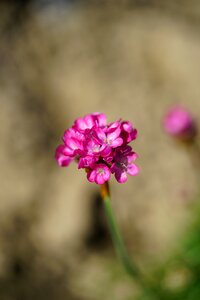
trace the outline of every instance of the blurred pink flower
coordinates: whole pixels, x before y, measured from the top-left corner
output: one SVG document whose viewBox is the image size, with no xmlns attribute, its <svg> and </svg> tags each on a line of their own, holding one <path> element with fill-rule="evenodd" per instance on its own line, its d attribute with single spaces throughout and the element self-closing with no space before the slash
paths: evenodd
<svg viewBox="0 0 200 300">
<path fill-rule="evenodd" d="M 65 131 L 63 137 L 63 144 L 57 147 L 55 157 L 59 166 L 65 167 L 69 165 L 72 160 L 78 161 L 78 168 L 86 169 L 87 173 L 87 177 L 90 182 L 94 182 L 98 184 L 102 184 L 110 179 L 111 173 L 114 173 L 116 178 L 119 183 L 124 183 L 127 179 L 127 174 L 134 176 L 138 174 L 139 171 L 137 166 L 133 162 L 137 157 L 137 156 L 130 146 L 127 146 L 131 141 L 135 139 L 137 135 L 137 131 L 130 122 L 120 120 L 106 125 L 106 115 L 99 113 L 93 113 L 77 119 L 75 121 L 73 126 Z"/>
<path fill-rule="evenodd" d="M 164 128 L 167 133 L 179 138 L 186 140 L 189 140 L 193 139 L 196 134 L 196 124 L 193 118 L 187 109 L 184 108 L 180 106 L 174 106 L 167 112 L 164 118 Z"/>
</svg>

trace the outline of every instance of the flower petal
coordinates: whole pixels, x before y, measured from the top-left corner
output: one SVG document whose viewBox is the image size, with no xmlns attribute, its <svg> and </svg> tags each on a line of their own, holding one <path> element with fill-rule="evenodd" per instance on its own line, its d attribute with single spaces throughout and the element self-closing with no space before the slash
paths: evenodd
<svg viewBox="0 0 200 300">
<path fill-rule="evenodd" d="M 67 146 L 74 150 L 81 149 L 82 147 L 81 142 L 74 138 L 69 138 L 66 142 Z"/>
<path fill-rule="evenodd" d="M 120 183 L 125 183 L 127 180 L 127 176 L 126 172 L 124 172 L 119 169 L 118 169 L 116 173 L 115 171 L 115 176 L 116 180 Z"/>
<path fill-rule="evenodd" d="M 79 159 L 78 168 L 78 169 L 83 168 L 92 168 L 96 161 L 97 161 L 96 157 L 92 156 L 84 156 L 86 157 L 82 157 Z"/>
<path fill-rule="evenodd" d="M 106 168 L 105 167 L 103 176 L 105 181 L 108 181 L 110 179 L 111 173 L 109 169 L 110 168 Z"/>
<path fill-rule="evenodd" d="M 107 146 L 104 148 L 102 145 L 103 150 L 101 150 L 100 154 L 104 159 L 104 157 L 108 157 L 111 153 L 112 151 L 111 147 Z"/>
<path fill-rule="evenodd" d="M 92 116 L 93 116 L 95 121 L 97 121 L 98 124 L 97 125 L 101 127 L 106 126 L 107 121 L 106 119 L 106 115 L 101 113 L 96 112 L 98 113 L 93 113 Z"/>
<path fill-rule="evenodd" d="M 119 170 L 118 169 L 116 165 L 116 163 L 115 164 L 114 162 L 110 168 L 111 173 L 115 173 Z"/>
<path fill-rule="evenodd" d="M 73 157 L 67 156 L 63 154 L 63 150 L 65 147 L 64 145 L 60 145 L 56 148 L 55 157 L 55 158 L 59 166 L 64 167 L 68 166 L 71 162 L 73 159 Z"/>
<path fill-rule="evenodd" d="M 96 176 L 96 171 L 95 170 L 91 170 L 87 173 L 87 177 L 88 181 L 93 182 L 95 182 Z"/>
<path fill-rule="evenodd" d="M 136 160 L 138 158 L 138 154 L 134 152 L 131 152 L 131 153 L 127 155 L 128 163 L 132 163 L 131 162 Z"/>
<path fill-rule="evenodd" d="M 139 172 L 139 170 L 138 166 L 134 164 L 130 164 L 129 166 L 128 164 L 127 173 L 132 176 L 136 176 Z"/>
<path fill-rule="evenodd" d="M 111 142 L 110 146 L 113 148 L 115 148 L 121 146 L 123 143 L 123 139 L 119 137 L 120 138 L 117 138 Z"/>
<path fill-rule="evenodd" d="M 102 129 L 100 128 L 96 128 L 98 129 L 95 129 L 94 133 L 97 138 L 97 140 L 101 143 L 106 143 L 106 135 Z"/>
<path fill-rule="evenodd" d="M 73 150 L 70 148 L 66 146 L 63 148 L 63 154 L 67 156 L 74 156 L 74 150 Z"/>
<path fill-rule="evenodd" d="M 94 120 L 92 116 L 92 115 L 89 114 L 85 116 L 84 119 L 86 126 L 86 128 L 91 129 L 95 124 Z"/>
<path fill-rule="evenodd" d="M 108 180 L 105 180 L 103 174 L 97 174 L 96 178 L 95 179 L 96 184 L 102 184 L 106 182 Z"/>
<path fill-rule="evenodd" d="M 108 130 L 107 137 L 108 142 L 109 141 L 113 141 L 117 138 L 118 138 L 121 132 L 121 130 L 119 126 L 118 127 L 111 131 L 109 132 Z"/>
</svg>

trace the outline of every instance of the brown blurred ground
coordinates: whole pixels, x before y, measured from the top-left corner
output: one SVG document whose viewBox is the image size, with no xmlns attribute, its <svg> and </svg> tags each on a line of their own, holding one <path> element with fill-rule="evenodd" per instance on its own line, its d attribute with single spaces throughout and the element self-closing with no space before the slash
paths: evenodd
<svg viewBox="0 0 200 300">
<path fill-rule="evenodd" d="M 127 244 L 132 254 L 144 268 L 162 261 L 176 246 L 179 238 L 190 219 L 189 204 L 196 190 L 195 172 L 187 153 L 163 134 L 161 120 L 166 108 L 175 103 L 181 103 L 188 107 L 197 119 L 200 117 L 200 89 L 199 85 L 200 71 L 200 5 L 198 1 L 176 1 L 160 2 L 139 0 L 132 2 L 92 2 L 70 5 L 62 9 L 46 8 L 39 10 L 29 7 L 27 11 L 15 19 L 13 13 L 15 9 L 1 4 L 0 23 L 0 101 L 1 105 L 0 116 L 1 123 L 0 130 L 1 146 L 0 151 L 1 181 L 0 198 L 0 299 L 100 299 L 129 299 L 134 292 L 134 288 L 125 278 L 112 254 L 112 246 L 104 229 L 106 225 L 103 216 L 100 221 L 103 225 L 94 225 L 94 202 L 98 193 L 98 187 L 87 182 L 84 172 L 78 171 L 73 164 L 67 169 L 57 167 L 54 158 L 54 151 L 65 128 L 71 125 L 75 118 L 94 111 L 106 112 L 109 122 L 120 117 L 132 121 L 140 133 L 134 146 L 140 157 L 138 161 L 141 171 L 138 177 L 132 178 L 123 186 L 112 180 L 112 189 L 113 206 Z M 94 226 L 102 226 L 100 238 L 94 231 Z"/>
</svg>

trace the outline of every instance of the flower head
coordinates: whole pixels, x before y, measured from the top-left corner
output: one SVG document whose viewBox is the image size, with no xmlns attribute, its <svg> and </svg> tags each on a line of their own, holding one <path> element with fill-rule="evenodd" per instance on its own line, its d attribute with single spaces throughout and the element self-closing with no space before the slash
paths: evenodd
<svg viewBox="0 0 200 300">
<path fill-rule="evenodd" d="M 194 120 L 188 110 L 180 106 L 174 106 L 167 112 L 164 118 L 164 128 L 167 133 L 180 139 L 185 140 L 193 140 L 193 139 L 196 135 L 196 125 Z"/>
<path fill-rule="evenodd" d="M 115 174 L 115 177 L 119 183 L 124 183 L 127 179 L 127 174 L 134 176 L 138 174 L 139 171 L 137 166 L 133 162 L 137 158 L 136 154 L 128 144 L 137 137 L 137 131 L 130 122 L 121 120 L 107 124 L 105 115 L 100 113 L 93 113 L 77 119 L 74 123 L 73 126 L 65 131 L 63 137 L 63 144 L 57 147 L 55 157 L 59 165 L 59 166 L 66 167 L 74 160 L 78 161 L 78 169 L 84 168 L 87 172 L 87 178 L 90 182 L 94 182 L 101 185 L 110 179 L 111 173 Z"/>
</svg>

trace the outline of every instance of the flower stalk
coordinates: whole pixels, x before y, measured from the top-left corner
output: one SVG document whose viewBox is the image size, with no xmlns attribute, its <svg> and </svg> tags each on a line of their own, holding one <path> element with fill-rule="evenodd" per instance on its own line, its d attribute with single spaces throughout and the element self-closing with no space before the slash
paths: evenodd
<svg viewBox="0 0 200 300">
<path fill-rule="evenodd" d="M 109 183 L 105 181 L 105 183 L 101 185 L 101 196 L 103 201 L 108 223 L 111 235 L 115 249 L 119 259 L 127 273 L 138 283 L 141 289 L 142 293 L 141 299 L 145 299 L 158 300 L 167 300 L 176 297 L 176 291 L 175 293 L 167 288 L 163 287 L 162 283 L 163 279 L 154 281 L 150 278 L 146 278 L 140 271 L 134 263 L 130 260 L 121 236 L 114 216 L 111 204 L 109 187 Z M 188 136 L 184 139 L 181 138 L 184 136 L 180 136 L 180 141 L 186 148 L 189 151 L 192 163 L 197 171 L 197 178 L 199 181 L 200 177 L 199 171 L 200 165 L 200 148 L 199 141 L 197 140 L 195 135 L 191 135 L 191 140 Z M 184 257 L 180 256 L 180 261 L 184 261 Z M 195 205 L 195 210 L 197 214 L 198 206 Z M 197 199 L 199 199 L 199 192 L 197 195 Z M 190 132 L 193 134 L 193 131 Z"/>
<path fill-rule="evenodd" d="M 111 204 L 110 195 L 109 183 L 105 182 L 104 184 L 100 185 L 101 190 L 101 196 L 103 201 L 108 223 L 111 236 L 114 246 L 117 255 L 124 268 L 128 275 L 132 277 L 140 286 L 144 294 L 148 294 L 149 299 L 160 300 L 165 300 L 163 291 L 158 282 L 154 282 L 148 279 L 141 273 L 136 264 L 133 263 L 130 259 L 125 246 L 114 216 Z"/>
<path fill-rule="evenodd" d="M 108 182 L 105 182 L 105 183 L 101 185 L 101 196 L 103 201 L 109 227 L 110 232 L 116 252 L 124 268 L 129 275 L 141 281 L 141 275 L 136 265 L 133 264 L 130 260 L 123 241 L 116 222 L 113 212 L 110 199 L 110 195 L 109 186 Z"/>
</svg>

